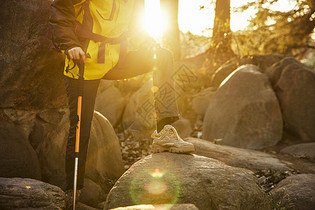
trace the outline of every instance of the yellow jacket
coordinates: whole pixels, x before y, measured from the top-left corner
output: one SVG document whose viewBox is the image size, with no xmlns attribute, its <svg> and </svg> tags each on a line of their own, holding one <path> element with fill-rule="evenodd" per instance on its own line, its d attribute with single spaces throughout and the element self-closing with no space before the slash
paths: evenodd
<svg viewBox="0 0 315 210">
<path fill-rule="evenodd" d="M 55 0 L 52 4 L 51 16 L 50 21 L 52 28 L 53 41 L 55 46 L 64 52 L 76 46 L 80 46 L 83 50 L 91 56 L 85 62 L 84 80 L 91 80 L 100 79 L 119 62 L 120 58 L 133 48 L 138 49 L 144 46 L 145 41 L 151 39 L 140 28 L 140 24 L 143 6 L 143 0 Z M 78 68 L 71 59 L 66 58 L 65 63 L 64 74 L 69 77 L 77 79 Z M 113 42 L 106 42 L 97 41 L 80 36 L 78 31 L 91 32 L 102 37 L 117 39 Z M 81 27 L 81 31 L 76 29 Z"/>
</svg>

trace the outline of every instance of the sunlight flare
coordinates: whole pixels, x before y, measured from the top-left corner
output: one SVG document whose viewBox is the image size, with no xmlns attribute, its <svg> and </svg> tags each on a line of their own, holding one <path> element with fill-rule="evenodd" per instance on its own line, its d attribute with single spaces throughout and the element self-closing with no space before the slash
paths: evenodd
<svg viewBox="0 0 315 210">
<path fill-rule="evenodd" d="M 145 0 L 145 13 L 143 23 L 146 30 L 150 35 L 152 38 L 157 39 L 161 38 L 166 27 L 166 22 L 167 24 L 165 13 L 161 10 L 160 5 L 160 1 L 158 0 Z"/>
</svg>

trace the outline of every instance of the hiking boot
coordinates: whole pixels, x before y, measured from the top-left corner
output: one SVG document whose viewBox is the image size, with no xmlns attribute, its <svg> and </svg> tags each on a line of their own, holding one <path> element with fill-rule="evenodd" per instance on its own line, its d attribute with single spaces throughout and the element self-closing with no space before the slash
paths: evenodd
<svg viewBox="0 0 315 210">
<path fill-rule="evenodd" d="M 154 139 L 152 145 L 151 153 L 157 153 L 166 151 L 174 153 L 193 153 L 195 150 L 194 145 L 188 142 L 186 142 L 180 138 L 176 130 L 173 126 L 169 125 L 165 125 L 164 127 L 159 133 L 155 130 L 151 137 Z"/>
<path fill-rule="evenodd" d="M 73 190 L 71 189 L 68 190 L 64 193 L 66 194 L 65 201 L 66 208 L 64 209 L 68 210 L 72 210 L 73 208 Z M 76 193 L 76 203 L 77 203 L 80 197 L 81 191 L 82 190 L 77 190 Z"/>
</svg>

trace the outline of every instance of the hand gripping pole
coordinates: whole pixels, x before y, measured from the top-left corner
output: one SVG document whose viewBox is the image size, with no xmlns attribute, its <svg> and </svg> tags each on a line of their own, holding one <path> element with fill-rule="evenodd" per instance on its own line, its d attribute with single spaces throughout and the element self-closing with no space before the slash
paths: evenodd
<svg viewBox="0 0 315 210">
<path fill-rule="evenodd" d="M 78 176 L 78 172 L 79 152 L 80 139 L 81 123 L 82 103 L 83 98 L 83 94 L 84 76 L 83 78 L 84 72 L 84 63 L 85 62 L 81 61 L 78 63 L 79 71 L 79 75 L 78 73 L 79 79 L 78 77 L 79 83 L 79 88 L 78 92 L 79 92 L 78 96 L 77 105 L 77 112 L 78 120 L 76 130 L 75 152 L 75 164 L 74 171 L 73 198 L 73 210 L 75 210 L 76 202 L 77 181 Z"/>
</svg>

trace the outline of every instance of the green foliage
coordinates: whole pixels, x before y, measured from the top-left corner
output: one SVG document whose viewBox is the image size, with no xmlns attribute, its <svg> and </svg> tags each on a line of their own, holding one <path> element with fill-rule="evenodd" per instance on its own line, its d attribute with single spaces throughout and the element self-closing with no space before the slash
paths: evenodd
<svg viewBox="0 0 315 210">
<path fill-rule="evenodd" d="M 288 2 L 294 3 L 295 7 L 289 11 L 283 11 L 271 9 L 272 6 L 280 0 L 256 0 L 247 4 L 240 8 L 237 8 L 236 11 L 241 12 L 250 9 L 255 9 L 257 12 L 255 16 L 251 21 L 246 31 L 238 32 L 233 34 L 233 42 L 232 47 L 235 52 L 240 55 L 261 54 L 281 53 L 290 54 L 294 54 L 294 49 L 307 47 L 309 42 L 310 36 L 314 29 L 315 23 L 315 0 L 288 0 Z"/>
</svg>

